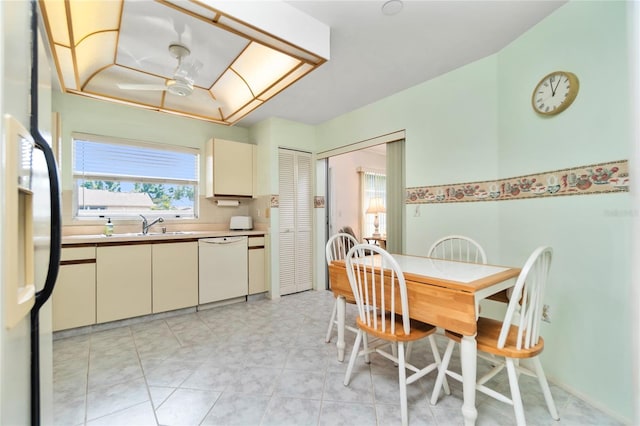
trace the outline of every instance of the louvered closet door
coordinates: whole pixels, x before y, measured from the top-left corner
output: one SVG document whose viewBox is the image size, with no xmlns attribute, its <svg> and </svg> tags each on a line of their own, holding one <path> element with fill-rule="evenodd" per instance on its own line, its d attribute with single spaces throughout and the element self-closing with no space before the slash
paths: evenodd
<svg viewBox="0 0 640 426">
<path fill-rule="evenodd" d="M 312 289 L 312 183 L 311 154 L 301 152 L 279 149 L 279 186 L 280 248 L 279 252 L 280 276 L 280 291 L 281 295 Z"/>
</svg>

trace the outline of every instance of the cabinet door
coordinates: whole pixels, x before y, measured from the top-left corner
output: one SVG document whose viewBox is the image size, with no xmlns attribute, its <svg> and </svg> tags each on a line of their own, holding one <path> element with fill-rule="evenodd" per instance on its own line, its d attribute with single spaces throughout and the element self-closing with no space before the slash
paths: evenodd
<svg viewBox="0 0 640 426">
<path fill-rule="evenodd" d="M 153 313 L 155 313 L 195 306 L 198 304 L 198 242 L 193 242 L 177 243 L 154 244 L 152 250 Z"/>
<path fill-rule="evenodd" d="M 263 246 L 262 248 L 249 248 L 248 254 L 249 272 L 249 294 L 254 294 L 261 293 L 266 291 L 265 270 L 265 250 Z"/>
<path fill-rule="evenodd" d="M 217 139 L 213 139 L 213 177 L 214 195 L 221 196 L 229 195 L 244 196 L 253 196 L 253 153 L 254 145 Z"/>
<path fill-rule="evenodd" d="M 97 323 L 139 316 L 151 313 L 152 294 L 151 287 L 151 244 L 139 245 L 106 246 L 97 248 L 97 270 L 96 274 L 97 280 Z"/>
<path fill-rule="evenodd" d="M 61 265 L 55 287 L 52 296 L 52 311 L 53 331 L 63 330 L 76 327 L 91 325 L 96 323 L 96 265 L 95 260 L 91 263 L 85 263 Z"/>
</svg>

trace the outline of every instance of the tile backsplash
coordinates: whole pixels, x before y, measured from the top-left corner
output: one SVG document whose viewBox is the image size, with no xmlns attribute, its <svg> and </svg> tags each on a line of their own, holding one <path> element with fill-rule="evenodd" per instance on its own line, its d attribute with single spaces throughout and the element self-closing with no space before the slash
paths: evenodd
<svg viewBox="0 0 640 426">
<path fill-rule="evenodd" d="M 262 223 L 261 229 L 267 222 L 263 214 L 268 206 L 271 195 L 251 199 L 241 199 L 238 207 L 218 207 L 215 200 L 201 196 L 199 200 L 199 217 L 195 219 L 170 220 L 155 226 L 160 227 L 164 226 L 170 231 L 193 230 L 227 230 L 231 216 L 244 215 L 253 216 L 255 226 Z M 103 232 L 105 219 L 73 220 L 72 215 L 72 190 L 62 191 L 63 221 L 63 235 L 86 234 L 99 234 Z M 138 232 L 140 226 L 140 220 L 132 217 L 124 219 L 112 218 L 116 233 L 129 232 Z"/>
</svg>

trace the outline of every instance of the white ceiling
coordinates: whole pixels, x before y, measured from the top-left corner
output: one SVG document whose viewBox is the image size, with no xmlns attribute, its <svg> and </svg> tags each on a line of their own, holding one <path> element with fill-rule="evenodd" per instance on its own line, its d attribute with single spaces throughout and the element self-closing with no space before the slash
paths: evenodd
<svg viewBox="0 0 640 426">
<path fill-rule="evenodd" d="M 286 2 L 331 27 L 331 59 L 238 122 L 238 126 L 248 126 L 270 117 L 277 117 L 308 124 L 318 124 L 438 76 L 499 51 L 566 2 L 546 0 L 527 1 L 517 0 L 425 1 L 405 0 L 403 10 L 395 16 L 386 16 L 381 11 L 382 1 L 306 1 L 295 0 Z"/>
</svg>

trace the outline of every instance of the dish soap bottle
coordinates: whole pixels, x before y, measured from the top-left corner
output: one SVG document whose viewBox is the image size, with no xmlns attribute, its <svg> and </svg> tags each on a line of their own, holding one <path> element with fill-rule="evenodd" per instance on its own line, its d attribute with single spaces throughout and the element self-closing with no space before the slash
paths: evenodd
<svg viewBox="0 0 640 426">
<path fill-rule="evenodd" d="M 106 222 L 105 227 L 105 236 L 112 236 L 113 234 L 113 232 L 114 226 L 109 217 L 107 224 Z"/>
</svg>

